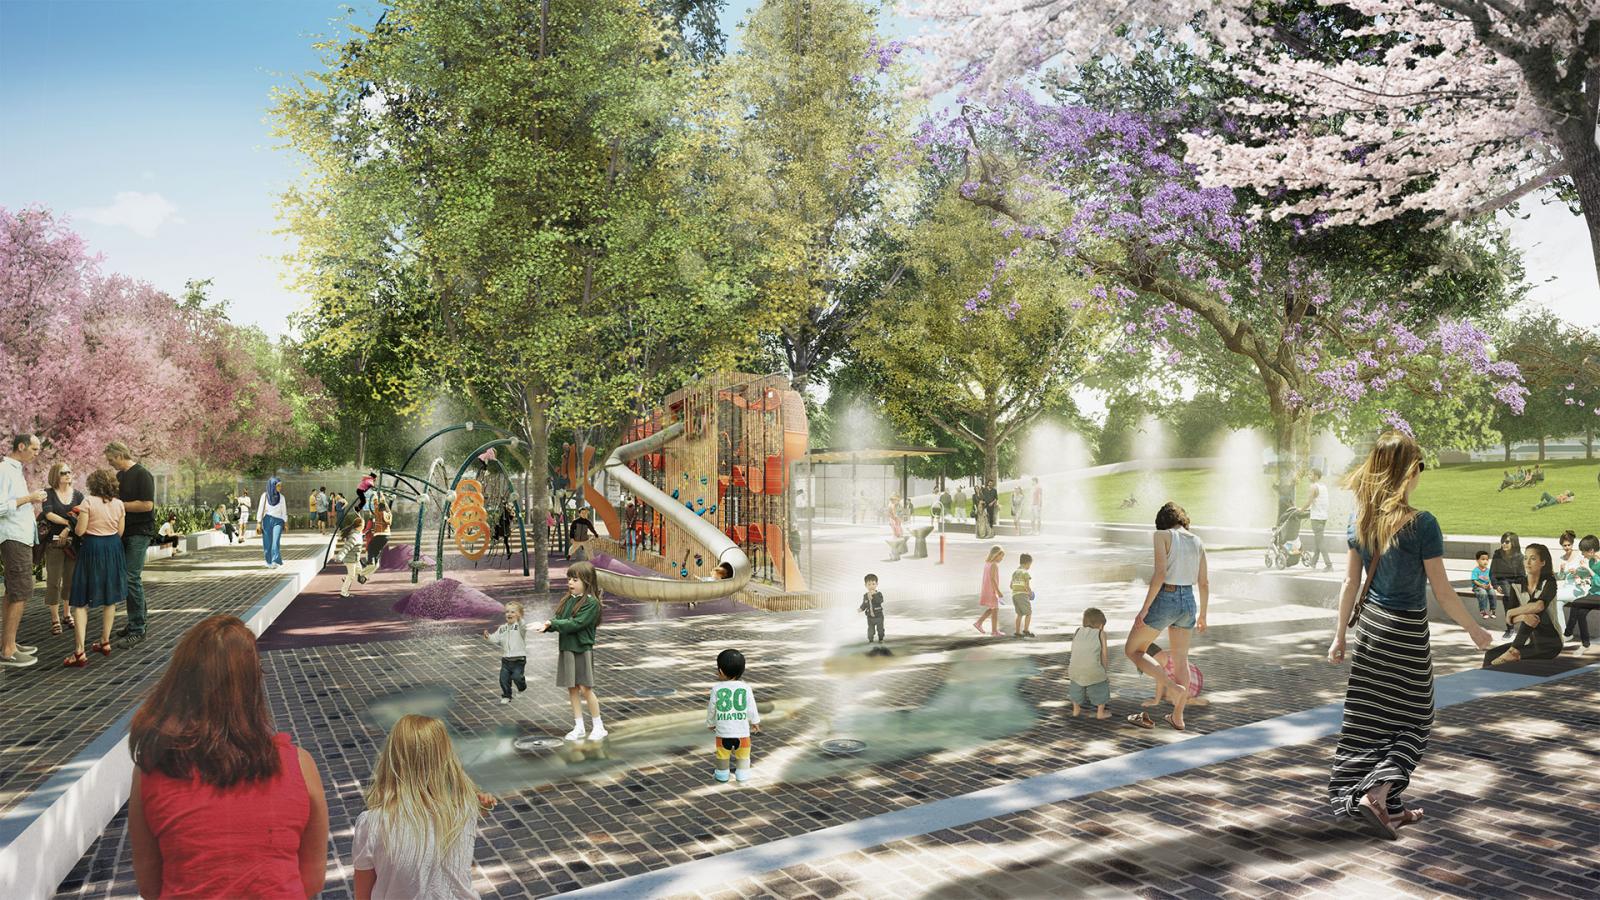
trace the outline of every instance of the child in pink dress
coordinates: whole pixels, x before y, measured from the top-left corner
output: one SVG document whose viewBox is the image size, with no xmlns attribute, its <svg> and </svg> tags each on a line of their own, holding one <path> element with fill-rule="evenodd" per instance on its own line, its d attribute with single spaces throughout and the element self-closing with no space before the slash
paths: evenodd
<svg viewBox="0 0 1600 900">
<path fill-rule="evenodd" d="M 998 627 L 998 610 L 1001 594 L 999 564 L 1004 557 L 1004 551 L 1000 546 L 996 545 L 991 547 L 986 559 L 980 593 L 980 605 L 984 610 L 973 626 L 980 634 L 984 631 L 983 624 L 986 619 L 990 620 L 992 636 L 999 636 L 1001 632 Z"/>
</svg>

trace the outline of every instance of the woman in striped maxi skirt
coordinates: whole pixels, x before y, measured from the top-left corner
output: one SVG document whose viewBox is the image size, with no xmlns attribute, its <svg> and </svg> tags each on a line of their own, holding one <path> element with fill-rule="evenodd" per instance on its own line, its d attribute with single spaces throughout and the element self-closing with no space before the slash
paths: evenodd
<svg viewBox="0 0 1600 900">
<path fill-rule="evenodd" d="M 1420 449 L 1410 437 L 1392 431 L 1379 439 L 1364 463 L 1347 478 L 1347 487 L 1355 493 L 1356 511 L 1347 537 L 1350 549 L 1335 638 L 1329 650 L 1330 663 L 1344 661 L 1347 629 L 1356 608 L 1357 631 L 1343 722 L 1329 785 L 1329 799 L 1336 815 L 1362 818 L 1379 837 L 1395 839 L 1398 828 L 1421 819 L 1422 810 L 1405 808 L 1403 794 L 1425 750 L 1433 720 L 1434 702 L 1426 591 L 1431 588 L 1440 607 L 1470 634 L 1481 650 L 1493 640 L 1465 609 L 1443 570 L 1443 533 L 1432 514 L 1409 507 L 1409 496 L 1425 468 Z"/>
</svg>

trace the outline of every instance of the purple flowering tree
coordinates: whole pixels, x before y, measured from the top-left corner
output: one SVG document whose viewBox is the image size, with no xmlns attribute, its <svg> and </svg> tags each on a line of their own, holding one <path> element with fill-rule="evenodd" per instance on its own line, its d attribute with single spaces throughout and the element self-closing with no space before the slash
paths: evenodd
<svg viewBox="0 0 1600 900">
<path fill-rule="evenodd" d="M 1120 323 L 1122 352 L 1153 354 L 1170 366 L 1182 364 L 1185 353 L 1208 345 L 1246 360 L 1268 403 L 1279 456 L 1304 457 L 1311 418 L 1320 413 L 1337 425 L 1341 415 L 1383 396 L 1445 394 L 1464 382 L 1487 384 L 1500 402 L 1519 410 L 1525 393 L 1516 365 L 1494 359 L 1489 336 L 1467 319 L 1424 315 L 1406 295 L 1372 293 L 1368 284 L 1298 253 L 1291 233 L 1264 229 L 1252 220 L 1228 188 L 1203 186 L 1183 157 L 1181 137 L 1142 115 L 1047 101 L 1013 88 L 987 103 L 960 97 L 957 106 L 926 121 L 917 140 L 928 161 L 960 180 L 962 196 L 993 213 L 993 226 L 1050 244 L 1093 286 L 1084 302 L 1097 305 Z M 1293 470 L 1285 465 L 1278 473 L 1281 496 L 1292 496 Z M 1408 425 L 1392 408 L 1383 417 L 1396 428 Z M 1004 259 L 996 261 L 996 278 L 1004 275 Z"/>
</svg>

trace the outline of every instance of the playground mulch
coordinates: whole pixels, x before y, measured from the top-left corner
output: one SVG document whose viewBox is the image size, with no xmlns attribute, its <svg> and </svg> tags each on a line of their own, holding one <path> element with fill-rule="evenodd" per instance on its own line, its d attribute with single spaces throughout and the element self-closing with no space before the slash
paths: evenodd
<svg viewBox="0 0 1600 900">
<path fill-rule="evenodd" d="M 434 580 L 434 569 L 423 569 L 417 583 L 411 583 L 409 571 L 381 571 L 366 584 L 354 586 L 350 598 L 338 596 L 345 571 L 343 564 L 335 562 L 325 567 L 257 642 L 262 652 L 411 639 L 423 636 L 472 635 L 497 626 L 501 616 L 421 621 L 394 611 L 395 605 Z M 541 597 L 533 588 L 533 578 L 521 574 L 520 558 L 491 557 L 476 565 L 452 555 L 446 558 L 446 576 L 476 589 L 503 603 L 516 600 L 529 604 L 529 621 L 536 621 L 533 610 L 552 605 L 566 590 L 566 559 L 554 554 L 549 558 L 551 591 Z M 678 604 L 641 604 L 625 598 L 608 597 L 603 610 L 608 623 L 686 616 L 751 612 L 750 608 L 730 599 L 695 604 L 693 608 Z"/>
</svg>

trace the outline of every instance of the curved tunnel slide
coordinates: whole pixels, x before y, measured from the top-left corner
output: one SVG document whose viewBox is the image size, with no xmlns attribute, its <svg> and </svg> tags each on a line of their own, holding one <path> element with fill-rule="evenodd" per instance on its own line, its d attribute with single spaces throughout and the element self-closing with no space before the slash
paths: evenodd
<svg viewBox="0 0 1600 900">
<path fill-rule="evenodd" d="M 684 425 L 679 422 L 643 439 L 615 448 L 602 467 L 627 490 L 691 536 L 721 563 L 728 563 L 734 572 L 731 579 L 708 581 L 629 575 L 597 568 L 600 586 L 608 592 L 639 600 L 674 602 L 702 602 L 726 597 L 744 588 L 751 578 L 753 569 L 750 559 L 730 538 L 710 522 L 686 508 L 646 479 L 628 467 L 627 462 L 660 448 L 683 433 Z"/>
</svg>

